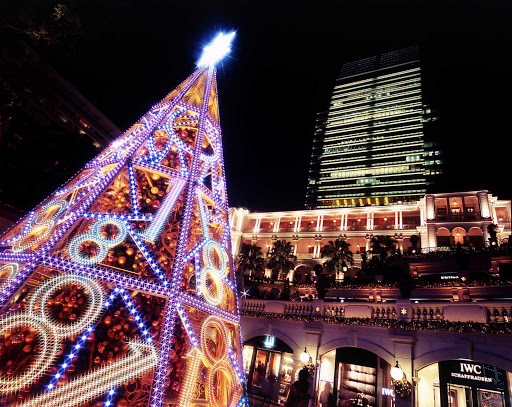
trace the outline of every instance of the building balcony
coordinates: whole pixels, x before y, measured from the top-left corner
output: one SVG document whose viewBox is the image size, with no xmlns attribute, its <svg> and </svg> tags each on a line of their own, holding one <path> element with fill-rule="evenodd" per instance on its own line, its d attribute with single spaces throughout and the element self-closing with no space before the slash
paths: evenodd
<svg viewBox="0 0 512 407">
<path fill-rule="evenodd" d="M 471 213 L 465 213 L 467 214 L 459 213 L 454 213 L 450 214 L 446 213 L 438 213 L 436 216 L 435 221 L 442 222 L 449 222 L 472 221 L 479 221 L 483 219 L 480 214 L 481 213 L 473 212 Z"/>
<path fill-rule="evenodd" d="M 263 318 L 305 322 L 313 321 L 339 325 L 358 326 L 372 326 L 410 330 L 426 330 L 489 333 L 497 334 L 502 333 L 512 334 L 512 325 L 509 321 L 512 310 L 512 303 L 505 301 L 469 303 L 458 303 L 422 302 L 417 304 L 413 302 L 404 300 L 397 302 L 381 303 L 377 304 L 364 302 L 356 303 L 327 302 L 319 300 L 309 302 L 275 301 L 243 299 L 240 304 L 243 317 Z"/>
</svg>

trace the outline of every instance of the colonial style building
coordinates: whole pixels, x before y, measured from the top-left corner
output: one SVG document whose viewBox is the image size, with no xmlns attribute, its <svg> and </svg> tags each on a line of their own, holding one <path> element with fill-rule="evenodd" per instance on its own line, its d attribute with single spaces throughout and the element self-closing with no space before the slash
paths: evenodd
<svg viewBox="0 0 512 407">
<path fill-rule="evenodd" d="M 357 265 L 361 259 L 360 254 L 368 250 L 371 238 L 376 235 L 386 235 L 395 238 L 401 251 L 405 252 L 411 248 L 410 236 L 415 235 L 421 236 L 418 250 L 427 253 L 459 244 L 476 248 L 484 246 L 488 241 L 487 227 L 492 224 L 499 225 L 498 240 L 506 240 L 511 233 L 511 202 L 492 196 L 487 190 L 477 191 L 426 195 L 414 204 L 405 205 L 373 206 L 315 210 L 305 210 L 282 212 L 251 212 L 242 208 L 233 208 L 230 213 L 232 229 L 233 249 L 236 255 L 241 243 L 252 243 L 262 247 L 264 252 L 269 252 L 274 241 L 284 239 L 293 244 L 297 261 L 297 268 L 302 265 L 312 267 L 322 262 L 321 255 L 322 248 L 327 242 L 341 237 L 350 243 Z"/>
<path fill-rule="evenodd" d="M 293 245 L 297 260 L 289 278 L 295 301 L 278 299 L 276 295 L 263 298 L 253 293 L 284 289 L 283 281 L 259 281 L 247 276 L 242 287 L 242 331 L 244 343 L 244 365 L 250 391 L 257 396 L 268 380 L 275 388 L 272 398 L 282 403 L 299 370 L 306 365 L 311 369 L 310 392 L 317 404 L 329 393 L 336 407 L 368 405 L 383 407 L 399 406 L 422 407 L 511 406 L 512 365 L 511 284 L 505 277 L 485 283 L 463 278 L 453 258 L 435 256 L 458 245 L 474 255 L 467 269 L 498 277 L 510 266 L 510 252 L 489 250 L 488 225 L 498 225 L 497 245 L 505 247 L 511 232 L 511 201 L 500 199 L 483 190 L 445 194 L 427 194 L 413 204 L 374 206 L 261 213 L 233 207 L 230 214 L 234 255 L 238 254 L 242 243 L 257 244 L 267 253 L 275 241 L 284 239 Z M 318 299 L 316 293 L 314 264 L 323 264 L 322 249 L 327 242 L 341 237 L 350 243 L 356 261 L 355 268 L 360 266 L 362 253 L 369 249 L 371 236 L 386 235 L 395 238 L 400 249 L 412 255 L 408 257 L 409 270 L 417 283 L 405 294 L 399 284 L 345 284 L 340 282 L 327 291 L 324 299 Z M 416 257 L 412 253 L 411 235 L 420 236 Z M 438 279 L 420 282 L 421 276 L 436 274 Z M 400 371 L 402 379 L 393 379 Z"/>
</svg>

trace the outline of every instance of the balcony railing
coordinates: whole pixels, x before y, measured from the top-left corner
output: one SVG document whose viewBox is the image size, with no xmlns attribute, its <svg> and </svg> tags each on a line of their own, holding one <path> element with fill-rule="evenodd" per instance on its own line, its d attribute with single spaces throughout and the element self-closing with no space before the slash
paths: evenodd
<svg viewBox="0 0 512 407">
<path fill-rule="evenodd" d="M 436 220 L 439 221 L 473 221 L 480 220 L 482 219 L 480 213 L 476 212 L 470 212 L 468 213 L 454 213 L 450 214 L 446 213 L 438 213 L 436 216 Z"/>
<path fill-rule="evenodd" d="M 494 302 L 457 303 L 422 302 L 417 304 L 404 302 L 396 303 L 381 303 L 377 304 L 365 302 L 352 303 L 326 302 L 319 300 L 308 302 L 278 301 L 245 299 L 241 301 L 242 316 L 253 317 L 307 321 L 317 321 L 327 323 L 345 325 L 363 325 L 392 327 L 410 329 L 460 330 L 469 331 L 477 327 L 493 324 L 492 328 L 487 328 L 486 332 L 493 333 L 512 333 L 512 325 L 509 321 L 512 311 L 512 303 L 504 301 Z M 407 319 L 402 317 L 405 308 Z M 392 321 L 400 322 L 395 325 Z"/>
<path fill-rule="evenodd" d="M 308 232 L 312 233 L 325 232 L 334 232 L 332 233 L 347 231 L 368 231 L 372 230 L 376 231 L 381 230 L 406 230 L 417 229 L 415 228 L 421 225 L 419 224 L 404 224 L 400 227 L 393 224 L 381 225 L 374 225 L 373 229 L 368 229 L 366 225 L 348 225 L 345 229 L 341 230 L 340 226 L 327 226 L 320 228 L 315 227 L 317 226 L 311 226 L 298 228 L 296 231 L 294 227 L 281 227 L 276 231 L 272 228 L 261 228 L 257 233 L 291 233 Z"/>
</svg>

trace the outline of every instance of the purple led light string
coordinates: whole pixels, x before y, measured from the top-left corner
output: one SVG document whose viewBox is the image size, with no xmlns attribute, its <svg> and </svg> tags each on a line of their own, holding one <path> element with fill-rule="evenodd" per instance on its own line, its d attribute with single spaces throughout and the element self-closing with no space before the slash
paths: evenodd
<svg viewBox="0 0 512 407">
<path fill-rule="evenodd" d="M 152 170 L 168 176 L 174 178 L 186 179 L 187 177 L 182 174 L 181 174 L 174 170 L 161 166 L 156 165 L 151 163 L 147 163 L 143 161 L 140 159 L 136 159 L 132 162 L 134 166 L 139 166 L 145 169 Z"/>
<path fill-rule="evenodd" d="M 157 283 L 141 279 L 124 273 L 98 266 L 92 266 L 80 265 L 67 260 L 61 259 L 55 256 L 43 255 L 41 264 L 47 267 L 58 269 L 66 272 L 73 273 L 94 278 L 100 281 L 128 289 L 142 291 L 149 293 L 167 297 L 171 295 L 171 290 Z"/>
<path fill-rule="evenodd" d="M 229 212 L 228 195 L 225 178 L 226 179 L 223 156 L 222 131 L 219 125 L 218 130 L 219 132 L 217 141 L 219 145 L 219 158 L 218 162 L 222 170 L 222 174 L 224 179 L 224 184 L 225 202 L 219 206 L 228 214 Z M 223 238 L 223 245 L 226 244 L 228 253 L 232 253 L 232 246 L 230 230 L 228 225 L 226 232 Z M 235 306 L 237 317 L 237 321 L 241 320 L 241 313 L 238 294 L 237 293 L 236 284 L 235 287 L 234 294 L 235 302 Z M 230 267 L 230 277 L 231 281 L 236 281 L 234 274 L 235 266 L 233 257 L 230 255 L 231 262 Z M 239 338 L 240 347 L 243 342 L 241 330 L 238 322 L 237 323 L 237 327 Z M 241 351 L 238 357 L 240 366 L 243 366 Z M 218 94 L 217 82 L 215 79 L 215 85 L 216 87 L 215 92 L 216 98 Z M 246 405 L 243 397 L 239 404 L 240 405 Z M 219 195 L 219 200 L 222 202 L 220 189 L 218 189 Z M 220 124 L 220 109 L 219 107 L 218 116 L 218 121 Z M 242 368 L 242 374 L 245 378 L 245 373 Z M 214 75 L 216 75 L 215 71 Z M 218 100 L 217 105 L 218 107 Z"/>
<path fill-rule="evenodd" d="M 191 169 L 189 175 L 184 208 L 184 214 L 182 219 L 173 269 L 171 283 L 172 294 L 166 308 L 166 323 L 162 329 L 161 344 L 161 354 L 165 356 L 171 348 L 171 340 L 174 327 L 173 322 L 176 315 L 176 302 L 178 295 L 179 282 L 181 278 L 185 255 L 186 246 L 188 237 L 193 206 L 194 192 L 194 186 L 197 179 L 197 168 L 199 164 L 200 154 L 194 154 Z M 155 380 L 152 393 L 152 401 L 151 405 L 154 407 L 161 406 L 165 387 L 165 381 L 168 363 L 168 358 L 162 357 L 160 359 L 155 372 Z M 202 144 L 203 124 L 207 111 L 209 95 L 209 90 L 208 85 L 211 85 L 211 74 L 212 68 L 208 68 L 208 72 L 203 100 L 203 104 L 199 121 L 195 152 L 200 151 Z M 205 68 L 196 70 L 197 74 L 204 74 Z M 188 88 L 192 86 L 193 82 L 190 82 Z"/>
<path fill-rule="evenodd" d="M 139 202 L 137 194 L 137 186 L 135 180 L 135 172 L 132 164 L 129 164 L 128 167 L 129 189 L 132 208 L 134 215 L 138 216 L 140 213 Z"/>
<path fill-rule="evenodd" d="M 70 218 L 61 225 L 58 230 L 54 231 L 53 236 L 37 251 L 41 254 L 45 254 L 51 250 L 54 246 L 73 225 L 88 209 L 110 183 L 120 172 L 124 166 L 128 161 L 130 156 L 140 147 L 147 137 L 140 137 L 136 143 L 133 143 L 128 147 L 126 156 L 121 161 L 117 162 L 116 167 L 107 173 L 99 183 L 99 184 L 94 187 L 85 201 L 80 204 L 73 212 Z M 147 132 L 153 131 L 148 127 Z"/>
<path fill-rule="evenodd" d="M 9 282 L 0 293 L 0 308 L 4 307 L 10 298 L 22 284 L 32 273 L 38 265 L 37 260 L 30 260 L 22 269 L 21 267 L 15 277 L 9 280 Z"/>
</svg>

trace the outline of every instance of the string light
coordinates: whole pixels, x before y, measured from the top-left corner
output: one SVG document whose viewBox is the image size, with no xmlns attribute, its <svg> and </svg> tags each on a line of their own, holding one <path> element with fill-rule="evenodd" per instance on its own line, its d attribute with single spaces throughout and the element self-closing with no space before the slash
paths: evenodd
<svg viewBox="0 0 512 407">
<path fill-rule="evenodd" d="M 20 407 L 37 407 L 43 405 L 51 406 L 68 407 L 79 406 L 92 401 L 109 390 L 122 384 L 132 379 L 143 375 L 154 368 L 158 359 L 158 353 L 155 346 L 138 341 L 131 341 L 126 344 L 130 352 L 126 357 L 84 374 L 71 379 L 64 385 L 58 387 L 51 392 L 47 392 L 33 398 L 26 402 L 20 404 Z"/>
</svg>

